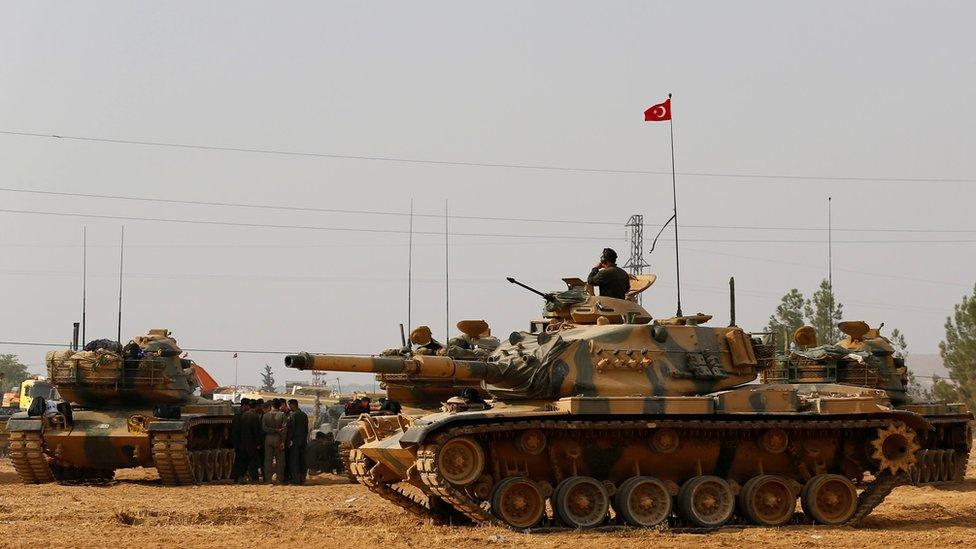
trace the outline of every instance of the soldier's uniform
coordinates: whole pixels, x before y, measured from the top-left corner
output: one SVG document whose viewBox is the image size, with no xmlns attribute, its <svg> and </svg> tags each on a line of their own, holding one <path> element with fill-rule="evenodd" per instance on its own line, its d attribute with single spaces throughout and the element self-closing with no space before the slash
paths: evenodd
<svg viewBox="0 0 976 549">
<path fill-rule="evenodd" d="M 261 415 L 253 409 L 242 414 L 241 419 L 241 445 L 244 455 L 245 460 L 243 466 L 244 470 L 253 482 L 258 481 L 258 467 L 260 459 L 258 449 L 260 442 L 264 435 L 261 424 Z"/>
<path fill-rule="evenodd" d="M 306 454 L 308 438 L 308 415 L 300 409 L 296 409 L 288 417 L 288 453 L 289 481 L 294 484 L 304 484 L 307 473 L 307 468 Z"/>
<path fill-rule="evenodd" d="M 272 480 L 272 474 L 276 475 L 274 480 L 279 483 L 284 482 L 285 464 L 284 434 L 285 416 L 283 412 L 273 410 L 264 414 L 261 422 L 264 435 L 264 482 L 269 484 Z"/>
<path fill-rule="evenodd" d="M 595 287 L 599 287 L 599 294 L 602 296 L 624 299 L 630 288 L 630 275 L 625 271 L 615 265 L 601 269 L 594 267 L 587 278 L 587 282 Z"/>
</svg>

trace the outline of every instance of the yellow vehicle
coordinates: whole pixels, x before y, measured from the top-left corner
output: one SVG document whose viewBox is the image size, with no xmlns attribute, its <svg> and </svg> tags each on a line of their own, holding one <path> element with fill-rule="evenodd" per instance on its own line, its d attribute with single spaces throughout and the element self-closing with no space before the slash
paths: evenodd
<svg viewBox="0 0 976 549">
<path fill-rule="evenodd" d="M 22 381 L 20 392 L 19 408 L 22 412 L 28 410 L 35 396 L 43 397 L 46 400 L 59 400 L 60 398 L 56 389 L 52 384 L 42 377 L 36 377 Z"/>
</svg>

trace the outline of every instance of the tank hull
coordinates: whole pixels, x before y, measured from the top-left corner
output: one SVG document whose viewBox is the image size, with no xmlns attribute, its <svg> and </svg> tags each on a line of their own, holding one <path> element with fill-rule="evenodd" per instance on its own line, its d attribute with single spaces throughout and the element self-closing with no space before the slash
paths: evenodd
<svg viewBox="0 0 976 549">
<path fill-rule="evenodd" d="M 75 410 L 69 423 L 61 414 L 54 417 L 29 417 L 23 412 L 12 417 L 8 426 L 10 434 L 10 455 L 19 477 L 24 483 L 106 481 L 112 479 L 115 470 L 134 467 L 156 468 L 164 485 L 198 484 L 231 479 L 234 454 L 230 439 L 230 426 L 234 409 L 228 404 L 214 403 L 182 406 L 179 419 L 161 419 L 153 416 L 153 410 L 140 409 L 90 410 Z"/>
<path fill-rule="evenodd" d="M 709 527 L 708 517 L 697 516 L 694 486 L 713 482 L 733 504 L 714 527 L 732 520 L 778 526 L 775 520 L 755 509 L 770 498 L 770 486 L 778 487 L 784 502 L 779 516 L 793 520 L 796 501 L 848 500 L 848 508 L 829 512 L 807 511 L 817 522 L 858 523 L 897 485 L 909 482 L 917 467 L 917 458 L 942 435 L 928 420 L 913 411 L 892 409 L 875 391 L 831 386 L 749 387 L 700 397 L 571 397 L 548 402 L 495 403 L 490 410 L 436 413 L 414 420 L 392 434 L 379 432 L 358 448 L 353 470 L 359 481 L 378 492 L 408 485 L 423 494 L 429 513 L 440 503 L 473 522 L 499 522 L 521 529 L 545 523 L 582 527 L 603 524 L 612 514 L 616 522 L 643 525 L 628 519 L 627 503 L 614 500 L 614 493 L 627 493 L 639 484 L 659 486 L 676 505 L 659 522 Z M 589 524 L 573 514 L 567 490 L 580 489 L 572 483 L 588 486 L 608 502 L 606 510 Z M 945 481 L 962 476 L 968 446 L 959 446 L 953 459 L 944 458 Z M 553 509 L 521 523 L 524 508 L 509 513 L 509 507 L 526 501 L 525 489 L 538 499 L 540 509 Z M 402 499 L 401 507 L 416 506 L 416 498 Z M 523 488 L 517 497 L 509 494 L 512 485 Z M 743 493 L 752 498 L 752 504 L 743 504 Z M 687 511 L 676 508 L 685 500 Z"/>
</svg>

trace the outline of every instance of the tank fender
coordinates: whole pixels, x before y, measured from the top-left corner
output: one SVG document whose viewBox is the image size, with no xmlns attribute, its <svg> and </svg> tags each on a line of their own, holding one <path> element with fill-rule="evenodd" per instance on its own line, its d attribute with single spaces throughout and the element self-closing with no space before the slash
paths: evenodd
<svg viewBox="0 0 976 549">
<path fill-rule="evenodd" d="M 926 432 L 935 430 L 935 427 L 927 419 L 920 415 L 913 412 L 902 410 L 896 410 L 891 413 L 891 415 L 896 416 L 894 418 L 904 422 L 905 424 L 914 429 L 921 432 Z"/>
<path fill-rule="evenodd" d="M 428 435 L 447 426 L 452 426 L 462 423 L 473 422 L 478 423 L 495 418 L 502 419 L 507 419 L 515 421 L 530 419 L 552 419 L 571 414 L 567 411 L 539 411 L 526 415 L 515 415 L 499 411 L 485 410 L 483 411 L 471 411 L 458 413 L 442 412 L 430 415 L 414 421 L 413 425 L 407 429 L 399 439 L 401 447 L 422 443 Z"/>
<path fill-rule="evenodd" d="M 7 432 L 42 432 L 42 420 L 39 418 L 19 418 L 13 417 L 7 421 Z"/>
<path fill-rule="evenodd" d="M 353 447 L 357 447 L 363 444 L 364 440 L 356 421 L 353 421 L 340 429 L 335 437 L 335 441 L 339 443 L 350 443 Z"/>
<path fill-rule="evenodd" d="M 186 423 L 185 421 L 173 420 L 156 420 L 149 423 L 148 430 L 150 433 L 159 432 L 181 432 L 185 429 Z"/>
</svg>

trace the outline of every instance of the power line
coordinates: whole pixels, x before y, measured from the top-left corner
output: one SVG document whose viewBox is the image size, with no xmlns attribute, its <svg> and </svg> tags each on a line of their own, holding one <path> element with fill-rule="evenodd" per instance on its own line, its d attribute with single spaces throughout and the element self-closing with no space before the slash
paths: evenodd
<svg viewBox="0 0 976 549">
<path fill-rule="evenodd" d="M 319 226 L 254 223 L 168 218 L 158 218 L 139 216 L 121 216 L 117 215 L 6 209 L 0 209 L 0 213 L 103 219 L 127 221 L 153 222 L 253 228 L 261 228 L 387 234 L 409 234 L 408 231 L 392 229 Z M 595 241 L 613 241 L 622 240 L 621 236 L 544 235 L 540 234 L 483 233 L 459 232 L 454 235 L 464 237 L 493 237 L 522 239 L 527 238 L 544 238 L 566 240 Z M 821 239 L 724 239 L 682 238 L 681 242 L 740 243 L 773 244 L 823 244 Z M 976 239 L 937 239 L 919 240 L 852 240 L 834 241 L 840 244 L 899 244 L 976 243 Z M 429 231 L 413 231 L 416 235 L 443 236 L 443 232 Z"/>
<path fill-rule="evenodd" d="M 189 352 L 239 353 L 245 354 L 287 355 L 305 351 L 298 351 L 292 350 L 288 351 L 272 350 L 253 350 L 227 349 L 205 348 L 181 348 L 182 351 Z M 62 343 L 29 342 L 19 341 L 0 341 L 0 345 L 29 346 L 54 347 L 69 347 L 71 343 Z M 345 356 L 363 356 L 368 357 L 377 355 L 365 353 L 335 353 L 315 352 L 314 354 L 337 354 Z"/>
<path fill-rule="evenodd" d="M 225 353 L 255 354 L 260 355 L 284 355 L 293 354 L 300 351 L 257 350 L 222 349 L 200 348 L 181 348 L 186 352 L 202 352 Z M 70 343 L 56 343 L 34 342 L 12 341 L 0 341 L 0 345 L 53 347 L 57 348 L 64 347 L 70 347 Z M 948 375 L 944 376 L 934 375 L 920 375 L 916 374 L 914 378 L 950 380 Z M 375 354 L 361 353 L 327 353 L 330 354 L 339 354 L 345 356 L 358 356 L 367 357 L 376 356 Z M 26 366 L 33 367 L 41 367 L 45 364 L 26 364 Z M 328 354 L 316 352 L 314 354 Z"/>
<path fill-rule="evenodd" d="M 0 213 L 5 213 L 103 219 L 127 221 L 140 221 L 238 227 L 307 230 L 368 233 L 383 234 L 409 234 L 406 230 L 366 228 L 272 224 L 180 219 L 170 218 L 158 218 L 139 216 L 122 216 L 116 215 L 28 210 L 0 209 Z M 476 237 L 530 238 L 539 238 L 541 235 L 523 234 L 472 233 L 453 233 L 457 236 Z M 544 235 L 543 238 L 579 240 L 596 240 L 601 241 L 618 240 L 622 237 L 597 237 L 566 235 Z M 429 231 L 414 231 L 414 234 L 424 235 L 443 236 L 443 232 Z"/>
<path fill-rule="evenodd" d="M 308 152 L 273 149 L 202 145 L 148 140 L 116 139 L 8 130 L 0 130 L 0 134 L 74 141 L 147 146 L 211 151 L 250 153 L 289 156 L 389 162 L 415 164 L 514 169 L 545 171 L 642 175 L 672 175 L 672 171 L 637 170 L 562 166 L 454 160 L 425 159 L 391 156 Z M 787 174 L 755 174 L 720 172 L 676 172 L 684 177 L 722 177 L 727 178 L 820 181 L 902 182 L 969 183 L 976 182 L 974 178 L 911 178 L 843 176 L 818 176 Z"/>
<path fill-rule="evenodd" d="M 409 212 L 355 209 L 322 208 L 301 206 L 256 204 L 252 203 L 175 199 L 107 194 L 100 194 L 0 187 L 0 191 L 18 193 L 67 197 L 106 199 L 171 204 L 245 208 L 278 211 L 294 211 L 314 213 L 328 213 L 408 217 Z M 448 219 L 483 221 L 522 222 L 614 226 L 626 226 L 620 222 L 589 220 L 552 219 L 451 214 Z M 976 233 L 976 229 L 929 229 L 907 228 L 836 228 L 838 232 L 924 233 Z M 685 224 L 687 228 L 752 230 L 771 231 L 803 231 L 824 232 L 823 227 L 749 226 L 739 225 L 705 225 Z M 415 217 L 443 219 L 443 214 L 427 214 L 415 213 Z"/>
</svg>

